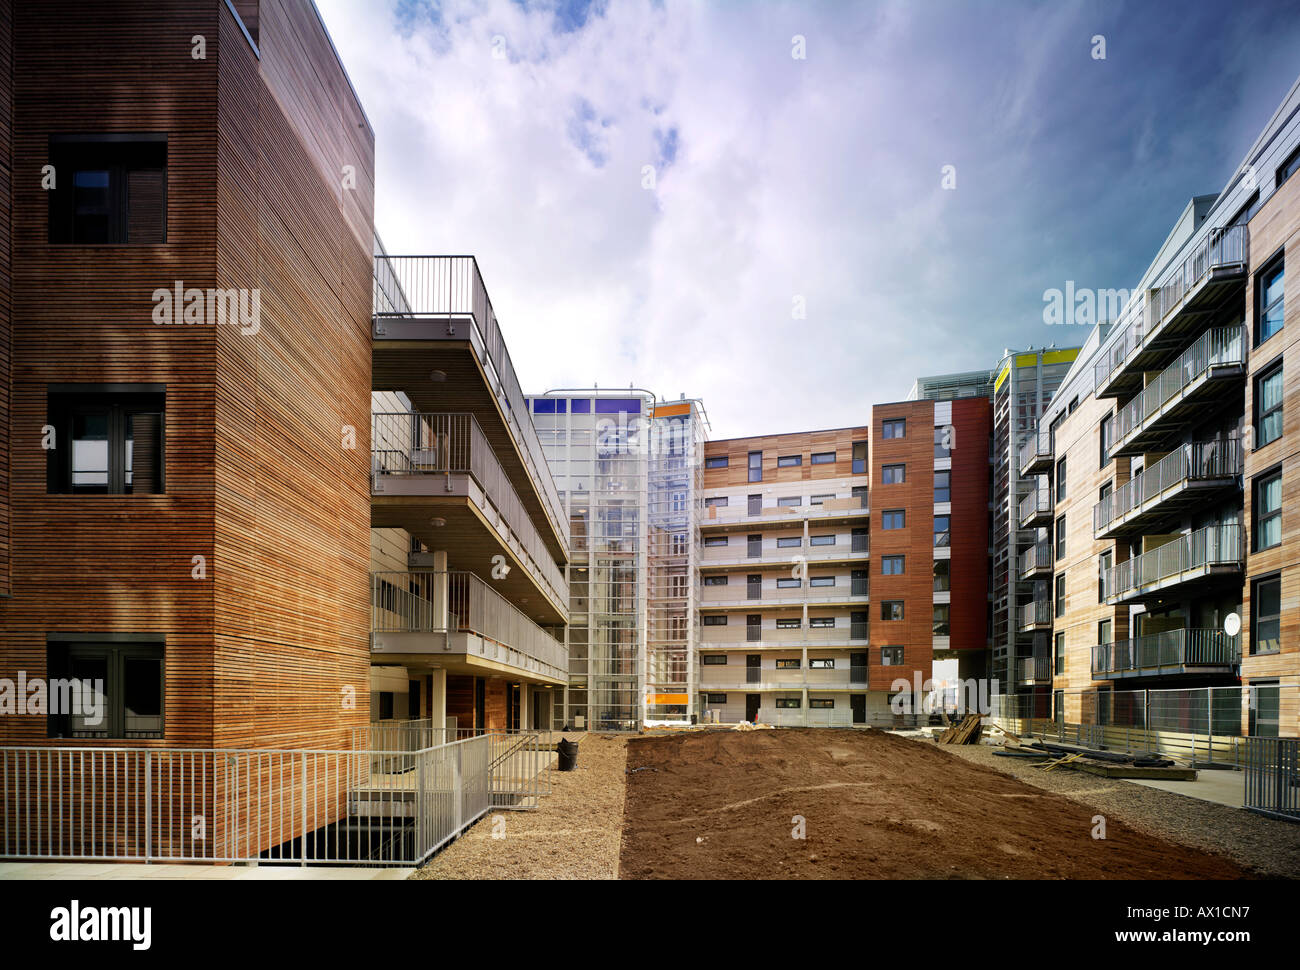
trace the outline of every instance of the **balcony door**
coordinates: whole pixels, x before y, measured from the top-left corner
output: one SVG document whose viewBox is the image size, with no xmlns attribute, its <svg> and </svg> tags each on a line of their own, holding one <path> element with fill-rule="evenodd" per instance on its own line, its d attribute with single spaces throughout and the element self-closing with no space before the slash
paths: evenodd
<svg viewBox="0 0 1300 970">
<path fill-rule="evenodd" d="M 749 684 L 761 683 L 761 655 L 746 655 L 746 683 Z"/>
</svg>

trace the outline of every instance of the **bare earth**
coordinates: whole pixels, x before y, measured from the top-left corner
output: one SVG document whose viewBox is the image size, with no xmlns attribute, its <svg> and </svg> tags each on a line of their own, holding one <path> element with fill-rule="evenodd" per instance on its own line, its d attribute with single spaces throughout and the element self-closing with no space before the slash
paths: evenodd
<svg viewBox="0 0 1300 970">
<path fill-rule="evenodd" d="M 1120 818 L 1107 818 L 1105 840 L 1092 838 L 1094 808 L 950 754 L 939 747 L 878 732 L 788 729 L 777 731 L 689 733 L 656 738 L 632 738 L 627 745 L 627 792 L 620 871 L 623 878 L 845 878 L 1236 879 L 1253 874 L 1224 857 L 1179 845 L 1133 827 Z M 797 816 L 804 818 L 806 839 L 792 838 Z"/>
<path fill-rule="evenodd" d="M 619 843 L 624 814 L 626 737 L 610 735 L 582 735 L 576 769 L 572 772 L 550 771 L 553 793 L 542 797 L 538 811 L 493 813 L 484 818 L 410 876 L 414 879 L 616 879 L 618 874 Z M 496 818 L 504 820 L 504 838 L 492 838 Z"/>
</svg>

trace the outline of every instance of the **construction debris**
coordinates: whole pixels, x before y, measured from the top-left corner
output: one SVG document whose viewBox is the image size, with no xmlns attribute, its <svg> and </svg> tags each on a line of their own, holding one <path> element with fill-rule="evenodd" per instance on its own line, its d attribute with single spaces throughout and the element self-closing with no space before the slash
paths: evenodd
<svg viewBox="0 0 1300 970">
<path fill-rule="evenodd" d="M 978 744 L 982 733 L 982 715 L 975 713 L 966 715 L 960 723 L 944 731 L 938 739 L 940 744 Z"/>
</svg>

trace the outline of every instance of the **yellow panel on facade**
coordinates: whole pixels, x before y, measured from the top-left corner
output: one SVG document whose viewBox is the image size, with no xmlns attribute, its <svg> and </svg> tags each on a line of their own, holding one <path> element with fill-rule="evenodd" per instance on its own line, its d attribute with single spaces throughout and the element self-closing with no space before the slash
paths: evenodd
<svg viewBox="0 0 1300 970">
<path fill-rule="evenodd" d="M 653 417 L 663 417 L 690 414 L 691 405 L 690 402 L 667 405 L 661 405 L 654 408 Z"/>
<path fill-rule="evenodd" d="M 1037 366 L 1039 356 L 1035 353 L 1028 353 L 1022 354 L 1016 356 L 1015 361 L 1017 368 L 1024 367 L 1030 367 Z"/>
<path fill-rule="evenodd" d="M 684 693 L 679 694 L 674 693 L 672 694 L 654 694 L 648 695 L 648 703 L 652 705 L 689 704 L 689 695 Z"/>
<path fill-rule="evenodd" d="M 1002 384 L 1007 378 L 1010 372 L 1010 365 L 1008 364 L 1003 368 L 995 382 L 995 390 L 1000 388 Z"/>
<path fill-rule="evenodd" d="M 1043 362 L 1045 365 L 1059 363 L 1069 363 L 1075 361 L 1079 353 L 1079 348 L 1070 348 L 1072 349 L 1055 350 L 1044 353 Z"/>
</svg>

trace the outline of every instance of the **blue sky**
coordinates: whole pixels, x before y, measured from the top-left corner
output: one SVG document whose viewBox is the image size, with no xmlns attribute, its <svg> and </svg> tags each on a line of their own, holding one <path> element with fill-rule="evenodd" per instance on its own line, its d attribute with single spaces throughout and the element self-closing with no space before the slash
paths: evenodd
<svg viewBox="0 0 1300 970">
<path fill-rule="evenodd" d="M 1191 196 L 1220 191 L 1300 72 L 1300 10 L 1295 3 L 1155 2 L 973 2 L 684 3 L 667 0 L 420 2 L 413 0 L 316 0 L 377 133 L 377 224 L 390 252 L 477 254 L 524 389 L 636 383 L 672 400 L 681 393 L 704 398 L 716 438 L 863 423 L 871 404 L 903 398 L 917 375 L 993 367 L 1003 348 L 1081 343 L 1083 331 L 1043 324 L 1043 291 L 1054 287 L 1130 288 Z M 955 189 L 942 188 L 944 166 L 955 169 Z M 1096 35 L 1105 37 L 1105 59 L 1093 58 Z"/>
</svg>

